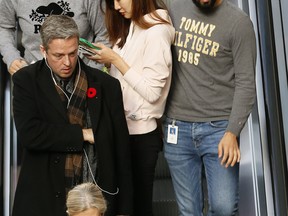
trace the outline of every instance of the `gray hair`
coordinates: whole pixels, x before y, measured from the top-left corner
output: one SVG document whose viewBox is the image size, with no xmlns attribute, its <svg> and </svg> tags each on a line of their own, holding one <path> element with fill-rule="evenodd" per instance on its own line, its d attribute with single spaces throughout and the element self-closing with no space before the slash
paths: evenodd
<svg viewBox="0 0 288 216">
<path fill-rule="evenodd" d="M 90 208 L 97 208 L 101 214 L 104 214 L 107 208 L 106 200 L 105 199 L 100 189 L 95 184 L 91 183 L 83 183 L 76 186 L 68 192 L 66 203 L 67 209 L 67 213 L 70 215 L 74 215 L 74 214 L 82 212 Z"/>
<path fill-rule="evenodd" d="M 48 46 L 51 40 L 56 39 L 66 39 L 72 37 L 78 37 L 79 39 L 79 32 L 78 27 L 76 23 L 71 17 L 64 15 L 50 15 L 50 16 L 46 18 L 42 26 L 41 25 L 40 33 L 42 41 L 42 44 L 47 51 L 48 47 Z"/>
</svg>

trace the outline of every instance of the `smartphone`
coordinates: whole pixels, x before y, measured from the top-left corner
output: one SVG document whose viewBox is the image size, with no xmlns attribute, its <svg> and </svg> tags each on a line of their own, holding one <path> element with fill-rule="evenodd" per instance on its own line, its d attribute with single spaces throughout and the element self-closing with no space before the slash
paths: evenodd
<svg viewBox="0 0 288 216">
<path fill-rule="evenodd" d="M 89 48 L 100 50 L 100 49 L 101 48 L 97 47 L 85 39 L 81 38 L 79 38 L 79 45 L 85 46 Z"/>
<path fill-rule="evenodd" d="M 83 54 L 91 56 L 95 55 L 95 53 L 91 51 L 91 50 L 86 47 L 88 46 L 84 46 L 79 44 L 78 49 L 79 52 Z"/>
</svg>

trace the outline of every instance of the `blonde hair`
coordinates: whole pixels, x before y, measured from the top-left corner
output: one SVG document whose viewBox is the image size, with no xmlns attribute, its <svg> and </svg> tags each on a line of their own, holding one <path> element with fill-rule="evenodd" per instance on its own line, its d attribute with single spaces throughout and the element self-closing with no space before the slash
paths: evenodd
<svg viewBox="0 0 288 216">
<path fill-rule="evenodd" d="M 91 183 L 83 183 L 76 186 L 68 192 L 66 203 L 67 208 L 67 212 L 69 215 L 73 215 L 77 213 L 79 213 L 91 208 L 97 208 L 101 214 L 104 214 L 107 208 L 106 200 L 105 199 L 101 191 L 95 184 Z"/>
</svg>

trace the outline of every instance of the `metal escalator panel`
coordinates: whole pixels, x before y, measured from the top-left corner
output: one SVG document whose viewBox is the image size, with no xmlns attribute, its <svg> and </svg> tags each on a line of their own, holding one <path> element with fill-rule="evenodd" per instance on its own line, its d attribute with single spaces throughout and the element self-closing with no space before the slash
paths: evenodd
<svg viewBox="0 0 288 216">
<path fill-rule="evenodd" d="M 6 79 L 5 74 L 3 69 L 4 67 L 4 65 L 1 60 L 2 58 L 2 56 L 0 56 L 0 215 L 4 215 L 4 101 L 5 83 Z"/>
<path fill-rule="evenodd" d="M 285 145 L 286 163 L 288 168 L 288 159 L 287 161 L 288 155 L 288 111 L 287 113 L 288 107 L 287 99 L 288 97 L 288 86 L 287 88 L 288 83 L 287 79 L 288 73 L 288 13 L 284 10 L 288 8 L 288 0 L 277 0 L 279 1 L 274 1 L 271 5 L 273 20 L 274 33 L 277 64 L 278 72 L 278 76 L 279 86 L 282 114 L 284 134 Z"/>
<path fill-rule="evenodd" d="M 239 215 L 242 216 L 257 216 L 274 215 L 274 204 L 270 162 L 269 153 L 269 147 L 267 133 L 265 102 L 264 88 L 262 83 L 263 77 L 262 78 L 263 69 L 261 64 L 262 60 L 260 39 L 258 34 L 259 30 L 257 9 L 257 0 L 230 0 L 249 15 L 253 23 L 254 29 L 256 34 L 257 46 L 256 78 L 257 100 L 253 110 L 240 136 L 240 145 L 242 158 L 240 164 L 240 192 Z"/>
<path fill-rule="evenodd" d="M 288 111 L 288 83 L 287 79 L 288 73 L 288 15 L 287 11 L 288 5 L 288 0 L 271 0 L 271 11 L 273 19 L 273 28 L 274 44 L 275 68 L 277 68 L 277 75 L 274 82 L 276 83 L 278 100 L 278 105 L 280 112 L 278 121 L 274 119 L 272 120 L 273 125 L 278 124 L 281 126 L 280 131 L 275 131 L 271 133 L 271 154 L 273 169 L 274 190 L 276 215 L 288 215 Z M 281 134 L 278 140 L 274 137 L 277 133 Z M 267 73 L 267 81 L 270 81 L 271 77 Z M 274 106 L 270 104 L 269 108 L 273 111 Z"/>
<path fill-rule="evenodd" d="M 17 152 L 16 132 L 13 119 L 11 102 L 12 100 L 12 95 L 11 86 L 12 84 L 10 75 L 7 71 L 6 66 L 2 61 L 2 56 L 0 59 L 0 70 L 1 74 L 0 78 L 1 82 L 0 84 L 1 94 L 1 110 L 1 116 L 0 120 L 1 128 L 0 151 L 1 155 L 0 159 L 1 169 L 0 181 L 1 191 L 1 202 L 0 215 L 6 216 L 10 216 L 13 203 L 16 186 L 18 177 Z"/>
<path fill-rule="evenodd" d="M 288 179 L 287 172 L 287 137 L 287 118 L 287 98 L 283 97 L 283 95 L 287 95 L 287 60 L 285 61 L 287 58 L 285 51 L 285 38 L 283 38 L 284 34 L 284 25 L 286 30 L 288 23 L 284 24 L 283 20 L 285 16 L 282 12 L 283 0 L 257 0 L 256 5 L 260 51 L 262 71 L 262 79 L 264 95 L 263 97 L 265 102 L 264 105 L 266 113 L 267 137 L 271 170 L 272 193 L 274 208 L 274 215 L 279 216 L 288 215 L 287 186 Z M 286 73 L 286 77 L 282 75 Z"/>
</svg>

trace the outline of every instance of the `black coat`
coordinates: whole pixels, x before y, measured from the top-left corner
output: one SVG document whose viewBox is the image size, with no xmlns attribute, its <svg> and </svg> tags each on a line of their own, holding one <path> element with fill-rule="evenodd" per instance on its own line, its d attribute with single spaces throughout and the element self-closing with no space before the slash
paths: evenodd
<svg viewBox="0 0 288 216">
<path fill-rule="evenodd" d="M 66 216 L 64 174 L 65 157 L 67 153 L 82 152 L 83 146 L 83 138 L 81 126 L 70 124 L 64 107 L 56 90 L 50 74 L 50 70 L 43 60 L 19 70 L 13 77 L 14 86 L 13 93 L 13 109 L 19 144 L 23 145 L 24 153 L 21 170 L 16 191 L 12 216 Z M 128 130 L 125 118 L 120 85 L 117 80 L 99 70 L 90 68 L 81 62 L 81 67 L 86 73 L 89 87 L 97 89 L 96 98 L 87 98 L 89 112 L 91 117 L 96 149 L 98 153 L 98 184 L 104 189 L 114 193 L 118 187 L 120 191 L 116 196 L 104 195 L 108 201 L 108 209 L 112 212 L 108 215 L 123 214 L 131 214 L 132 204 L 132 184 Z"/>
</svg>

